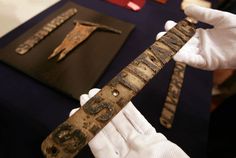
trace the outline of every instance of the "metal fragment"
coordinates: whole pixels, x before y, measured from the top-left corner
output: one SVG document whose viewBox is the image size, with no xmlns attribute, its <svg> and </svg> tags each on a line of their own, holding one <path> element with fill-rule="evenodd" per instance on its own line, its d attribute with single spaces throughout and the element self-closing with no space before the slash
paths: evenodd
<svg viewBox="0 0 236 158">
<path fill-rule="evenodd" d="M 162 111 L 160 118 L 160 124 L 169 129 L 170 128 L 171 128 L 173 123 L 176 110 L 178 104 L 182 86 L 183 84 L 184 76 L 186 65 L 186 64 L 178 62 L 176 62 L 169 86 L 168 91 L 164 105 Z"/>
<path fill-rule="evenodd" d="M 18 46 L 15 50 L 17 54 L 23 55 L 25 54 L 31 49 L 48 35 L 62 24 L 71 17 L 77 13 L 77 9 L 75 8 L 71 8 L 69 9 L 58 16 L 50 21 L 50 22 L 46 24 L 38 31 L 30 37 L 23 43 Z"/>
<path fill-rule="evenodd" d="M 59 61 L 61 60 L 70 52 L 76 47 L 83 42 L 96 30 L 110 31 L 111 32 L 120 34 L 122 32 L 119 30 L 115 29 L 108 26 L 98 24 L 90 22 L 82 21 L 76 21 L 75 24 L 76 22 L 75 26 L 72 31 L 69 32 L 61 43 L 58 47 L 54 49 L 53 53 L 47 58 L 50 59 L 54 57 L 59 54 L 60 54 L 57 60 Z"/>
</svg>

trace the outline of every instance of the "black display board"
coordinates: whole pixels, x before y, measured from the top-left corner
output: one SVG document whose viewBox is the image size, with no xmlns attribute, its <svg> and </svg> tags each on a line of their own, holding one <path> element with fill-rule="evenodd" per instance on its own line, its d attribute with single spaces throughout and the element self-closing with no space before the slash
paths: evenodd
<svg viewBox="0 0 236 158">
<path fill-rule="evenodd" d="M 119 50 L 134 27 L 134 25 L 99 13 L 90 9 L 83 7 L 71 2 L 68 2 L 62 7 L 46 17 L 46 18 L 16 39 L 0 50 L 0 60 L 5 63 L 23 72 L 31 77 L 76 99 L 78 99 L 81 94 L 86 92 L 93 87 L 96 82 Z M 107 31 L 96 31 L 85 41 L 72 50 L 64 60 L 57 62 L 58 56 L 50 60 L 47 59 L 48 57 L 58 45 L 62 42 L 65 37 L 75 26 L 74 21 L 79 20 L 87 21 L 104 25 L 120 30 L 123 33 L 118 34 Z M 38 31 L 53 19 L 70 8 L 77 8 L 78 12 L 72 17 L 52 32 L 37 44 L 24 55 L 20 55 L 16 53 L 15 49 Z"/>
</svg>

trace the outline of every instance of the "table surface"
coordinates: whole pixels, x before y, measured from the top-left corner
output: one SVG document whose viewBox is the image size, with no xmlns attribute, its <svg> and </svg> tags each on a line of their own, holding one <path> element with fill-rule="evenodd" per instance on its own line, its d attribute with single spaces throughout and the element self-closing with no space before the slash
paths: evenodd
<svg viewBox="0 0 236 158">
<path fill-rule="evenodd" d="M 71 109 L 78 107 L 79 102 L 61 93 L 47 87 L 18 71 L 0 62 L 0 120 L 1 124 L 0 131 L 1 146 L 0 151 L 0 157 L 42 157 L 40 149 L 41 143 L 44 139 L 55 127 L 66 119 Z M 170 61 L 158 75 L 154 77 L 138 95 L 132 101 L 138 109 L 157 130 L 158 132 L 162 132 L 168 139 L 177 144 L 191 157 L 206 157 L 206 150 L 209 116 L 209 108 L 211 96 L 212 78 L 212 73 L 188 67 L 187 67 L 180 99 L 175 118 L 174 124 L 172 129 L 165 129 L 159 124 L 159 119 L 167 91 L 174 64 L 174 61 Z M 167 20 L 173 20 L 178 21 L 185 17 L 180 8 L 180 1 L 169 1 L 165 4 L 160 4 L 150 0 L 146 2 L 144 8 L 138 12 L 134 12 L 130 10 L 116 6 L 101 0 L 91 0 L 87 1 L 81 0 L 72 0 L 83 6 L 90 8 L 107 15 L 135 24 L 136 26 L 126 42 L 98 82 L 94 87 L 101 88 L 124 67 L 154 42 L 157 33 L 164 30 L 163 26 Z M 55 5 L 19 27 L 0 39 L 0 46 L 3 46 L 27 30 L 49 14 L 63 6 L 66 1 L 62 1 Z M 88 146 L 79 153 L 78 157 L 82 158 L 93 157 Z"/>
</svg>

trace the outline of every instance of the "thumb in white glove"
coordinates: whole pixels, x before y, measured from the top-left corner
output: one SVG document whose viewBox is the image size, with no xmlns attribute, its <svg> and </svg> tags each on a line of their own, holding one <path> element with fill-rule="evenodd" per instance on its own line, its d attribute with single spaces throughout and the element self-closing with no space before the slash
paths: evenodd
<svg viewBox="0 0 236 158">
<path fill-rule="evenodd" d="M 196 30 L 196 34 L 187 42 L 174 57 L 174 60 L 185 63 L 191 66 L 202 69 L 208 70 L 212 70 L 224 68 L 236 68 L 236 15 L 230 13 L 212 9 L 206 8 L 201 7 L 196 5 L 191 5 L 185 8 L 185 13 L 186 15 L 195 19 L 202 22 L 212 25 L 214 27 L 211 29 L 204 29 L 200 28 Z M 168 21 L 165 26 L 166 32 L 176 24 L 172 21 Z M 158 38 L 164 33 L 161 33 L 156 37 Z"/>
<path fill-rule="evenodd" d="M 165 136 L 160 133 L 157 133 L 155 129 L 151 125 L 144 117 L 135 107 L 130 101 L 112 120 L 112 121 L 105 126 L 89 143 L 92 152 L 96 158 L 150 158 L 183 158 L 188 157 L 177 145 L 167 140 Z M 93 89 L 89 91 L 88 95 L 86 94 L 81 95 L 80 100 L 81 105 L 83 105 L 100 90 L 98 89 Z M 78 109 L 73 109 L 70 114 L 71 115 Z"/>
</svg>

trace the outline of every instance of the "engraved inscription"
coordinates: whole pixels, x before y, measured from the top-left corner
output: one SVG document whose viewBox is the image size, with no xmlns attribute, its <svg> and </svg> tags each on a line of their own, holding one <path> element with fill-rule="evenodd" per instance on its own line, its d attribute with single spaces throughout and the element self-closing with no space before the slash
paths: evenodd
<svg viewBox="0 0 236 158">
<path fill-rule="evenodd" d="M 189 37 L 192 37 L 194 35 L 195 31 L 195 29 L 194 24 L 193 24 L 186 20 L 183 20 L 177 24 L 176 27 L 173 27 L 178 30 L 184 34 Z"/>
<path fill-rule="evenodd" d="M 77 129 L 76 129 L 70 125 L 65 123 L 61 125 L 52 133 L 52 138 L 58 145 L 62 146 L 64 151 L 70 153 L 77 152 L 75 151 L 80 150 L 81 147 L 83 147 L 86 141 L 86 137 L 84 133 L 81 130 Z M 53 152 L 54 154 L 56 153 L 54 152 Z"/>
<path fill-rule="evenodd" d="M 163 42 L 163 43 L 169 47 L 169 48 L 175 52 L 177 52 L 181 47 L 184 43 L 184 41 L 182 41 L 182 39 L 177 36 L 173 33 L 169 32 L 167 32 L 166 35 L 163 36 L 163 38 L 160 38 L 159 41 Z"/>
<path fill-rule="evenodd" d="M 148 57 L 147 54 L 143 54 L 139 56 L 136 60 L 139 62 L 143 63 L 149 67 L 152 71 L 156 73 L 157 72 L 160 70 L 160 67 L 159 67 L 152 62 L 151 63 L 149 59 L 148 61 Z"/>
<path fill-rule="evenodd" d="M 98 121 L 102 122 L 106 122 L 111 119 L 114 114 L 114 109 L 113 105 L 110 104 L 106 102 L 105 103 L 103 99 L 97 96 L 95 96 L 89 100 L 88 103 L 83 106 L 84 111 L 88 114 L 91 115 L 97 115 L 99 116 L 95 119 Z M 103 113 L 102 112 L 104 109 L 105 113 Z M 98 114 L 101 112 L 102 114 Z"/>
<path fill-rule="evenodd" d="M 189 37 L 177 29 L 175 28 L 173 28 L 169 31 L 174 34 L 180 38 L 183 40 L 181 41 L 187 42 L 189 38 Z"/>
<path fill-rule="evenodd" d="M 161 115 L 160 119 L 160 123 L 165 127 L 167 128 L 171 128 L 173 123 L 174 117 L 179 99 L 180 94 L 183 82 L 184 77 L 184 73 L 186 65 L 182 63 L 178 62 L 176 62 L 174 70 L 169 86 L 168 91 L 164 105 Z"/>
<path fill-rule="evenodd" d="M 129 73 L 123 72 L 122 72 L 116 76 L 109 84 L 112 86 L 110 87 L 114 87 L 118 84 L 120 84 L 127 88 L 133 92 L 136 93 L 140 90 L 139 87 L 138 87 L 130 81 L 125 78 L 129 75 L 127 74 Z M 123 73 L 126 73 L 127 75 L 124 77 Z"/>
<path fill-rule="evenodd" d="M 131 73 L 135 75 L 141 80 L 146 83 L 147 83 L 150 78 L 148 77 L 150 76 L 148 76 L 139 70 L 135 67 L 131 65 L 129 65 L 126 70 Z"/>
<path fill-rule="evenodd" d="M 162 48 L 159 46 L 157 45 L 159 44 L 154 43 L 150 48 L 150 49 L 154 54 L 156 57 L 161 63 L 163 65 L 168 62 L 171 58 L 172 54 L 172 51 Z"/>
<path fill-rule="evenodd" d="M 43 39 L 51 32 L 57 27 L 59 26 L 75 14 L 77 13 L 77 9 L 73 8 L 72 8 L 68 10 L 55 18 L 48 23 L 46 24 L 38 31 L 33 35 L 27 39 L 24 43 L 20 44 L 15 50 L 17 53 L 22 55 L 26 53 Z"/>
</svg>

